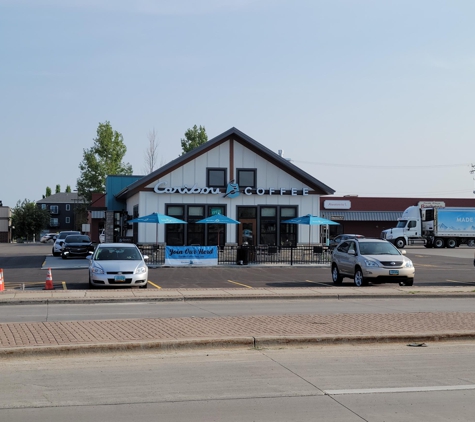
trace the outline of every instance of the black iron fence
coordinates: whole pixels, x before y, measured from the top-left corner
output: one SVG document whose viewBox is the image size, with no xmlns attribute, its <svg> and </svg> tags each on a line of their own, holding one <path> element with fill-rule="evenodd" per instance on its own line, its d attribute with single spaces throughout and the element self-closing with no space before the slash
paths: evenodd
<svg viewBox="0 0 475 422">
<path fill-rule="evenodd" d="M 284 247 L 261 245 L 263 246 L 225 246 L 219 248 L 218 257 L 218 265 L 289 265 L 318 264 L 329 264 L 331 261 L 331 252 L 326 246 L 304 246 Z M 148 255 L 148 259 L 147 264 L 151 266 L 161 266 L 165 264 L 165 246 L 147 245 L 138 245 L 143 255 Z"/>
</svg>

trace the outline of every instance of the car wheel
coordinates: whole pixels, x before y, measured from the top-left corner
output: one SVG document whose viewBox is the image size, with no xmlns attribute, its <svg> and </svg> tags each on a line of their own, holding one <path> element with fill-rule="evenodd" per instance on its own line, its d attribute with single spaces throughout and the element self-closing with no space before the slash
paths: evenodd
<svg viewBox="0 0 475 422">
<path fill-rule="evenodd" d="M 63 254 L 61 254 L 62 259 L 67 259 L 67 255 Z"/>
<path fill-rule="evenodd" d="M 395 242 L 395 246 L 400 249 L 404 247 L 406 244 L 406 243 L 404 238 L 398 238 Z"/>
<path fill-rule="evenodd" d="M 89 279 L 89 289 L 94 289 L 95 287 L 95 286 L 91 281 L 90 276 Z"/>
<path fill-rule="evenodd" d="M 367 284 L 367 282 L 364 277 L 363 274 L 362 270 L 359 268 L 357 268 L 354 275 L 354 282 L 355 286 L 359 287 L 363 286 Z"/>
<path fill-rule="evenodd" d="M 400 286 L 413 286 L 414 282 L 414 281 L 413 277 L 412 279 L 407 279 L 406 281 L 402 282 L 399 283 Z"/>
<path fill-rule="evenodd" d="M 146 289 L 148 286 L 148 281 L 145 285 L 139 286 L 139 288 L 144 289 Z"/>
<path fill-rule="evenodd" d="M 440 238 L 436 238 L 434 241 L 434 247 L 437 248 L 444 248 L 445 246 L 445 244 L 444 239 Z"/>
<path fill-rule="evenodd" d="M 332 270 L 332 279 L 334 284 L 342 284 L 342 280 L 343 278 L 340 274 L 337 266 L 335 265 L 333 265 Z"/>
</svg>

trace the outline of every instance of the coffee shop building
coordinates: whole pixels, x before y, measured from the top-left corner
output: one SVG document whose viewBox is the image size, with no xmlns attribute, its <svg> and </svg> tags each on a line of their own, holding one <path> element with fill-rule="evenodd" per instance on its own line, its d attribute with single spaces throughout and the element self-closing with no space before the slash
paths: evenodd
<svg viewBox="0 0 475 422">
<path fill-rule="evenodd" d="M 197 245 L 208 246 L 241 245 L 246 242 L 250 245 L 295 246 L 301 243 L 320 244 L 323 240 L 320 226 L 308 226 L 284 223 L 288 219 L 309 214 L 321 215 L 320 202 L 321 195 L 332 195 L 334 190 L 285 159 L 282 153 L 272 151 L 236 128 L 232 128 L 149 174 L 118 190 L 113 188 L 114 176 L 107 183 L 107 194 L 114 204 L 115 218 L 111 213 L 106 226 L 106 233 L 123 236 L 138 244 L 165 244 L 169 246 Z M 188 224 L 167 224 L 127 223 L 130 219 L 145 216 L 156 212 L 180 219 Z M 198 220 L 220 213 L 240 222 L 240 224 L 197 224 Z M 118 211 L 125 218 L 117 218 Z M 108 203 L 108 212 L 114 212 Z"/>
</svg>

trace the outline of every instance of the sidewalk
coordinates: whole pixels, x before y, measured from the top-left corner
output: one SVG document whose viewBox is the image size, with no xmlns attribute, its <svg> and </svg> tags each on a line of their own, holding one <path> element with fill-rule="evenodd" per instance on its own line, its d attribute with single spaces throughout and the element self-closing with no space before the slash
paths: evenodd
<svg viewBox="0 0 475 422">
<path fill-rule="evenodd" d="M 396 284 L 388 284 L 375 287 L 331 286 L 326 287 L 308 284 L 311 287 L 302 287 L 286 288 L 280 287 L 250 288 L 214 288 L 200 289 L 196 288 L 156 289 L 132 289 L 128 288 L 120 289 L 66 290 L 57 288 L 53 290 L 7 290 L 0 292 L 0 306 L 7 304 L 62 303 L 73 303 L 116 302 L 210 300 L 288 299 L 345 298 L 383 298 L 436 297 L 446 296 L 451 297 L 475 297 L 475 286 L 460 285 L 443 287 L 409 286 L 400 286 Z"/>
<path fill-rule="evenodd" d="M 238 317 L 131 319 L 121 320 L 53 322 L 0 323 L 0 357 L 34 353 L 47 354 L 77 352 L 95 352 L 150 349 L 166 351 L 194 348 L 255 348 L 275 346 L 369 342 L 423 342 L 459 339 L 475 339 L 475 313 L 443 313 L 365 314 L 256 316 Z M 229 300 L 268 299 L 289 299 L 361 298 L 456 297 L 475 297 L 474 287 L 411 287 L 390 286 L 376 289 L 333 287 L 261 289 L 180 289 L 144 290 L 140 289 L 76 291 L 61 290 L 45 291 L 0 291 L 0 305 L 43 303 L 87 303 L 103 301 Z"/>
</svg>

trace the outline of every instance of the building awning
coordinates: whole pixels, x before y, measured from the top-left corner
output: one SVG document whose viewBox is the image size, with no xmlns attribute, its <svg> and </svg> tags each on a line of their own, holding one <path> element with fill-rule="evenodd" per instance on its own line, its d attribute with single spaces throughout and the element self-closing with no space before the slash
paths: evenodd
<svg viewBox="0 0 475 422">
<path fill-rule="evenodd" d="M 403 211 L 349 211 L 329 210 L 325 210 L 321 212 L 321 217 L 331 220 L 337 221 L 341 220 L 346 221 L 392 221 L 396 222 L 400 218 L 402 217 Z"/>
<path fill-rule="evenodd" d="M 91 215 L 90 213 L 92 219 L 105 219 L 105 211 L 103 210 L 99 211 L 91 211 Z"/>
</svg>

